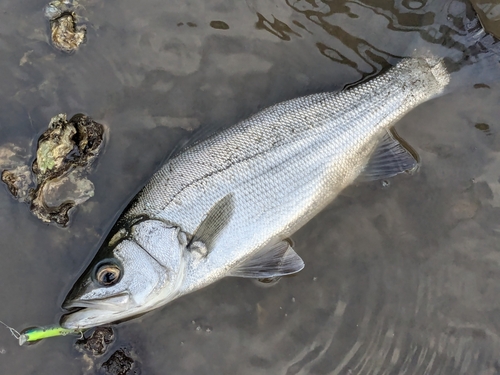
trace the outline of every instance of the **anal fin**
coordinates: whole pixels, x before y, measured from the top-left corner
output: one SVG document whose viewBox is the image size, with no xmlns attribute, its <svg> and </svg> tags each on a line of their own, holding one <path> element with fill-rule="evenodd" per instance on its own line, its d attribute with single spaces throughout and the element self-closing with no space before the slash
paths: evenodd
<svg viewBox="0 0 500 375">
<path fill-rule="evenodd" d="M 385 133 L 382 139 L 373 153 L 368 163 L 360 174 L 360 178 L 364 180 L 374 180 L 392 177 L 398 174 L 403 173 L 413 174 L 418 169 L 419 163 L 419 157 L 415 150 L 399 136 L 393 128 Z"/>
<path fill-rule="evenodd" d="M 304 267 L 304 262 L 293 249 L 288 241 L 285 240 L 271 246 L 266 247 L 250 258 L 246 260 L 236 268 L 230 272 L 229 276 L 263 279 L 271 278 L 293 274 L 301 271 Z"/>
</svg>

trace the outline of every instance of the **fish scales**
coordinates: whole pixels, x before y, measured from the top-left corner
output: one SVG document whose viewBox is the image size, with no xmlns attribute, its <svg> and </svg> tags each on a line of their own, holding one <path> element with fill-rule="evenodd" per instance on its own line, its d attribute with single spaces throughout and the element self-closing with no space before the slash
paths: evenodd
<svg viewBox="0 0 500 375">
<path fill-rule="evenodd" d="M 136 204 L 124 215 L 131 218 L 143 214 L 173 223 L 192 234 L 213 204 L 229 193 L 235 194 L 235 213 L 212 253 L 210 261 L 200 272 L 215 272 L 214 277 L 221 277 L 237 263 L 268 243 L 289 236 L 323 208 L 346 186 L 356 178 L 366 163 L 376 144 L 373 140 L 411 109 L 442 92 L 448 81 L 448 74 L 439 61 L 428 59 L 406 59 L 381 76 L 346 91 L 315 94 L 274 105 L 188 149 L 167 162 L 153 177 L 143 190 Z"/>
<path fill-rule="evenodd" d="M 68 309 L 78 308 L 61 317 L 61 326 L 67 329 L 83 329 L 129 317 L 149 311 L 227 276 L 251 277 L 255 278 L 280 276 L 300 271 L 305 264 L 285 240 L 335 198 L 340 191 L 355 180 L 362 171 L 378 178 L 400 172 L 416 162 L 396 140 L 387 136 L 387 129 L 409 111 L 421 103 L 442 93 L 450 78 L 442 60 L 430 58 L 405 59 L 383 74 L 369 81 L 342 92 L 313 94 L 274 105 L 184 150 L 169 160 L 150 180 L 119 219 L 94 259 L 67 296 L 63 306 Z M 371 157 L 373 166 L 365 169 Z"/>
</svg>

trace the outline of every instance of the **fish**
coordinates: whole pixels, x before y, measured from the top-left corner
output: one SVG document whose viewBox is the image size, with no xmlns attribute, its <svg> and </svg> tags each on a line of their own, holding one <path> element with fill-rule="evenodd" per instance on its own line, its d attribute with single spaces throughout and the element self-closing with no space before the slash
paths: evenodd
<svg viewBox="0 0 500 375">
<path fill-rule="evenodd" d="M 130 318 L 150 311 L 226 277 L 239 277 L 259 279 L 273 278 L 294 274 L 304 269 L 304 262 L 294 249 L 288 238 L 329 204 L 346 187 L 358 179 L 377 180 L 416 170 L 419 157 L 392 130 L 395 123 L 419 104 L 443 94 L 450 80 L 450 75 L 444 60 L 430 56 L 404 59 L 378 77 L 342 91 L 318 93 L 275 104 L 232 126 L 190 145 L 170 158 L 153 176 L 119 217 L 93 259 L 69 292 L 63 304 L 67 312 L 61 317 L 60 324 L 65 329 L 81 330 Z"/>
</svg>

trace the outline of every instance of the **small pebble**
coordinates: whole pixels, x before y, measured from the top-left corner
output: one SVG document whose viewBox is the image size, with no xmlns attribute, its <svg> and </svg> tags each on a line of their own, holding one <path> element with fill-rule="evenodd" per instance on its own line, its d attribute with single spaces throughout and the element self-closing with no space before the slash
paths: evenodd
<svg viewBox="0 0 500 375">
<path fill-rule="evenodd" d="M 215 29 L 224 30 L 225 30 L 229 29 L 229 25 L 226 23 L 222 21 L 215 21 L 215 20 L 210 22 L 210 26 Z"/>
</svg>

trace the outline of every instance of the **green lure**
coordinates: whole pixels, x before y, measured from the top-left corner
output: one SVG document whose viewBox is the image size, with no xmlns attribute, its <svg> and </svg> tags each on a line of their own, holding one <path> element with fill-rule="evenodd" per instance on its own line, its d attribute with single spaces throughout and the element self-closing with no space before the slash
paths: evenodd
<svg viewBox="0 0 500 375">
<path fill-rule="evenodd" d="M 47 326 L 43 327 L 29 328 L 24 330 L 20 333 L 18 338 L 20 346 L 31 343 L 47 338 L 61 336 L 65 336 L 69 334 L 82 334 L 82 331 L 76 330 L 67 329 L 57 326 Z"/>
</svg>

